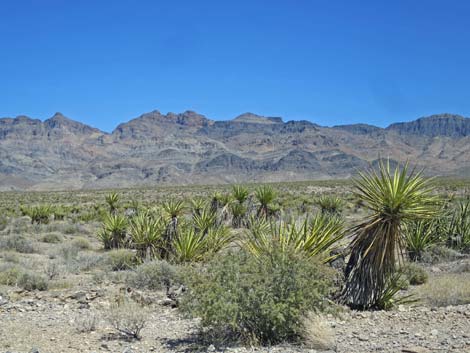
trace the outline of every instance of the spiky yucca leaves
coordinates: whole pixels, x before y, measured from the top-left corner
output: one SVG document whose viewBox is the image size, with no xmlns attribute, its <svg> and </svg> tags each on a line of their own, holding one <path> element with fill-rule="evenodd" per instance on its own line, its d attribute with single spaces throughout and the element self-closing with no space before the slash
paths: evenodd
<svg viewBox="0 0 470 353">
<path fill-rule="evenodd" d="M 142 212 L 133 217 L 130 222 L 129 230 L 131 237 L 132 246 L 137 249 L 138 255 L 140 259 L 148 258 L 152 258 L 160 255 L 160 250 L 163 237 L 166 228 L 166 224 L 162 217 L 156 217 L 147 211 L 146 212 Z"/>
<path fill-rule="evenodd" d="M 413 261 L 419 261 L 421 258 L 423 252 L 434 244 L 438 243 L 439 241 L 435 234 L 436 226 L 436 222 L 433 218 L 433 220 L 420 220 L 408 223 L 403 227 L 405 239 L 406 248 L 409 259 Z"/>
<path fill-rule="evenodd" d="M 186 262 L 196 262 L 208 259 L 216 253 L 224 248 L 231 242 L 232 238 L 230 231 L 226 226 L 216 226 L 208 228 L 206 232 L 199 231 L 190 225 L 185 225 L 174 240 L 174 260 L 181 263 Z"/>
<path fill-rule="evenodd" d="M 234 185 L 232 188 L 232 196 L 239 204 L 243 204 L 246 200 L 248 198 L 249 192 L 247 188 L 241 185 Z"/>
<path fill-rule="evenodd" d="M 255 196 L 257 200 L 259 203 L 259 207 L 257 213 L 258 216 L 261 217 L 268 218 L 269 214 L 269 207 L 276 197 L 276 194 L 274 190 L 271 186 L 267 185 L 265 185 L 258 187 L 255 191 Z"/>
<path fill-rule="evenodd" d="M 230 203 L 230 211 L 232 215 L 232 225 L 235 229 L 241 227 L 244 223 L 244 219 L 246 215 L 247 211 L 247 207 L 245 205 L 245 201 L 247 200 L 249 193 L 248 189 L 240 185 L 234 185 L 232 188 L 232 197 L 235 201 Z"/>
<path fill-rule="evenodd" d="M 232 226 L 235 228 L 240 228 L 245 222 L 245 217 L 247 213 L 247 208 L 243 203 L 235 202 L 230 205 L 230 211 L 232 215 Z"/>
<path fill-rule="evenodd" d="M 323 195 L 316 200 L 316 204 L 320 207 L 322 213 L 335 214 L 341 214 L 344 203 L 342 199 L 336 196 L 324 195 Z"/>
<path fill-rule="evenodd" d="M 206 234 L 210 228 L 215 227 L 217 223 L 217 216 L 215 212 L 213 212 L 211 208 L 206 207 L 201 210 L 200 210 L 199 214 L 194 214 L 192 218 L 194 226 L 196 231 L 203 234 Z"/>
<path fill-rule="evenodd" d="M 113 214 L 111 213 L 106 215 L 103 221 L 101 230 L 98 234 L 98 236 L 102 242 L 105 249 L 110 249 L 119 248 L 125 245 L 124 242 L 125 242 L 126 234 L 128 223 L 126 217 L 118 214 Z"/>
<path fill-rule="evenodd" d="M 450 220 L 447 225 L 447 241 L 449 246 L 456 248 L 462 251 L 468 252 L 470 249 L 470 200 L 461 201 L 453 212 Z"/>
<path fill-rule="evenodd" d="M 105 200 L 109 207 L 109 209 L 111 213 L 115 213 L 117 210 L 119 200 L 119 196 L 117 193 L 113 192 L 105 196 Z"/>
<path fill-rule="evenodd" d="M 54 211 L 53 207 L 49 204 L 40 204 L 42 205 L 28 206 L 21 206 L 20 209 L 23 215 L 28 215 L 31 219 L 31 223 L 44 224 L 48 224 L 52 215 Z"/>
<path fill-rule="evenodd" d="M 334 259 L 336 255 L 331 255 L 331 251 L 337 247 L 338 243 L 345 235 L 344 231 L 343 222 L 340 218 L 334 217 L 328 217 L 321 214 L 315 216 L 310 220 L 307 219 L 299 225 L 294 222 L 287 223 L 287 222 L 274 223 L 261 220 L 255 223 L 251 223 L 247 235 L 244 247 L 255 256 L 259 256 L 264 253 L 268 253 L 275 247 L 286 251 L 290 249 L 301 252 L 308 257 L 319 257 L 324 263 Z"/>
<path fill-rule="evenodd" d="M 196 197 L 192 199 L 191 198 L 190 205 L 191 203 L 192 214 L 194 215 L 196 215 L 200 214 L 201 211 L 208 206 L 208 204 L 207 200 L 206 200 L 201 197 Z"/>
<path fill-rule="evenodd" d="M 396 272 L 397 264 L 405 247 L 402 228 L 405 221 L 430 218 L 435 215 L 436 197 L 432 196 L 433 186 L 428 179 L 423 178 L 421 172 L 409 172 L 407 163 L 401 170 L 399 165 L 393 173 L 390 169 L 390 164 L 381 162 L 378 170 L 373 170 L 367 173 L 360 173 L 360 177 L 355 180 L 355 195 L 362 200 L 364 205 L 372 213 L 367 219 L 353 229 L 355 236 L 350 245 L 351 254 L 345 272 L 346 282 L 343 294 L 344 300 L 350 305 L 357 308 L 365 309 L 376 305 L 386 286 L 387 281 Z"/>
</svg>

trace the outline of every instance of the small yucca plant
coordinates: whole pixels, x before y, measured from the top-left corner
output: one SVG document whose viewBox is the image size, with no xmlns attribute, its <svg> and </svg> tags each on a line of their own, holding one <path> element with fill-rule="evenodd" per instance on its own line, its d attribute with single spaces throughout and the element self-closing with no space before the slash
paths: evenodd
<svg viewBox="0 0 470 353">
<path fill-rule="evenodd" d="M 105 200 L 108 205 L 109 209 L 109 210 L 111 213 L 115 213 L 117 210 L 119 200 L 119 196 L 117 193 L 113 192 L 105 196 Z"/>
<path fill-rule="evenodd" d="M 239 204 L 243 204 L 246 200 L 248 198 L 249 192 L 247 188 L 241 185 L 234 185 L 232 188 L 232 196 Z"/>
<path fill-rule="evenodd" d="M 331 214 L 336 215 L 341 213 L 344 203 L 342 199 L 336 196 L 333 196 L 325 195 L 320 197 L 316 200 L 316 204 L 320 207 L 322 213 Z"/>
<path fill-rule="evenodd" d="M 439 242 L 439 239 L 435 236 L 436 224 L 435 220 L 419 220 L 405 224 L 404 229 L 404 233 L 407 253 L 410 260 L 415 261 L 419 261 L 421 258 L 424 251 L 425 251 L 433 245 Z"/>
<path fill-rule="evenodd" d="M 276 193 L 272 187 L 268 185 L 264 185 L 259 187 L 255 190 L 255 196 L 259 204 L 257 215 L 260 217 L 268 218 L 270 214 L 269 210 L 271 205 L 276 197 Z"/>
<path fill-rule="evenodd" d="M 123 246 L 125 241 L 127 228 L 128 224 L 126 217 L 118 214 L 110 214 L 112 213 L 106 215 L 103 221 L 101 230 L 98 234 L 98 236 L 102 242 L 105 249 L 110 249 L 119 248 Z"/>
<path fill-rule="evenodd" d="M 129 231 L 131 238 L 132 246 L 138 251 L 138 255 L 141 259 L 146 258 L 152 258 L 158 255 L 160 250 L 162 240 L 166 227 L 164 220 L 160 217 L 154 217 L 148 211 L 140 213 L 132 218 L 130 224 Z"/>
<path fill-rule="evenodd" d="M 324 263 L 333 260 L 335 256 L 330 253 L 338 246 L 338 242 L 345 236 L 342 219 L 334 217 L 327 217 L 324 215 L 317 215 L 311 220 L 307 219 L 299 225 L 294 222 L 269 223 L 262 220 L 250 225 L 244 247 L 254 255 L 259 256 L 264 253 L 268 253 L 275 247 L 287 251 L 295 250 L 302 253 L 308 257 L 319 257 Z"/>
</svg>

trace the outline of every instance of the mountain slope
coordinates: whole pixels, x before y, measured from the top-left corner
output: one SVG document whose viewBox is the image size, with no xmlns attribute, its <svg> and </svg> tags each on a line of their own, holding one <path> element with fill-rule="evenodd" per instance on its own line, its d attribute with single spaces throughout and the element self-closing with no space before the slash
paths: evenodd
<svg viewBox="0 0 470 353">
<path fill-rule="evenodd" d="M 0 119 L 0 189 L 52 189 L 126 187 L 139 185 L 268 181 L 300 180 L 324 178 L 347 178 L 376 161 L 379 156 L 401 162 L 410 161 L 426 168 L 427 174 L 470 176 L 470 119 L 448 114 L 436 115 L 410 122 L 393 124 L 385 129 L 365 124 L 323 127 L 307 121 L 284 121 L 277 117 L 264 117 L 249 112 L 227 121 L 215 121 L 191 111 L 178 114 L 153 111 L 121 124 L 110 134 L 70 119 L 58 113 L 43 122 L 23 116 Z"/>
</svg>

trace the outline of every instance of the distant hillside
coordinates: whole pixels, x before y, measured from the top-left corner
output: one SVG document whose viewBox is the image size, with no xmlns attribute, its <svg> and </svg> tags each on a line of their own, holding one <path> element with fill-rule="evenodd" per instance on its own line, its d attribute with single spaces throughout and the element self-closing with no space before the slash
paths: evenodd
<svg viewBox="0 0 470 353">
<path fill-rule="evenodd" d="M 44 121 L 23 116 L 0 119 L 0 190 L 23 189 L 67 189 L 121 187 L 164 184 L 217 183 L 256 181 L 283 181 L 350 177 L 359 170 L 375 164 L 378 157 L 387 157 L 396 162 L 409 161 L 425 168 L 428 174 L 470 177 L 470 119 L 455 115 L 443 114 L 426 117 L 410 122 L 393 124 L 385 129 L 365 124 L 323 127 L 308 121 L 284 121 L 279 117 L 266 117 L 247 112 L 229 121 L 215 121 L 193 111 L 163 114 L 155 110 L 121 124 L 110 134 L 68 118 L 59 113 Z"/>
</svg>

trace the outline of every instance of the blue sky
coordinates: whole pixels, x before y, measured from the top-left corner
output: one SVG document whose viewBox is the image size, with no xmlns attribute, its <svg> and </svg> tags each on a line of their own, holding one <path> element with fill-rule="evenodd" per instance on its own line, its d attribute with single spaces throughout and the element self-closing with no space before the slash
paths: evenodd
<svg viewBox="0 0 470 353">
<path fill-rule="evenodd" d="M 165 113 L 194 110 L 214 119 L 226 120 L 247 111 L 263 115 L 282 116 L 286 120 L 306 119 L 324 125 L 344 124 L 362 122 L 383 126 L 395 121 L 404 121 L 435 113 L 448 112 L 470 116 L 470 0 L 359 1 L 272 0 L 232 1 L 135 1 L 0 0 L 0 116 L 14 116 L 22 114 L 44 119 L 59 111 L 72 118 L 109 131 L 119 123 L 155 109 Z"/>
</svg>

